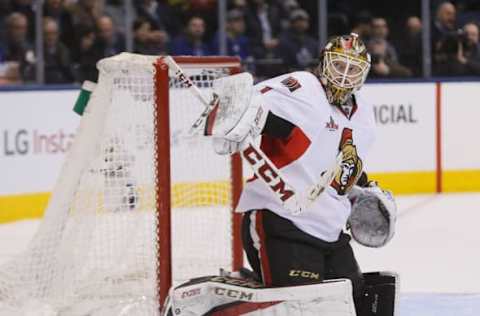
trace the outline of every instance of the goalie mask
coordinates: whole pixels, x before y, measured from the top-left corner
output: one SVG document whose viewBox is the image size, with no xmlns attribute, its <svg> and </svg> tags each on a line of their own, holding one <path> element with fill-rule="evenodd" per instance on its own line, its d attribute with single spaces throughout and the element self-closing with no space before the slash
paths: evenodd
<svg viewBox="0 0 480 316">
<path fill-rule="evenodd" d="M 322 60 L 320 66 L 320 79 L 326 90 L 327 99 L 331 104 L 339 106 L 344 105 L 353 93 L 361 88 L 368 74 L 370 67 L 370 57 L 364 44 L 354 32 L 348 35 L 337 37 L 327 43 L 322 55 Z"/>
</svg>

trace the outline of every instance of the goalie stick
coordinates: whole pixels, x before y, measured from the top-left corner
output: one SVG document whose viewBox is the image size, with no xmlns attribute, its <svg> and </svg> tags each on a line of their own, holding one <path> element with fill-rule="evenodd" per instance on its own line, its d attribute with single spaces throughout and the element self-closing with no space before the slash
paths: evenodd
<svg viewBox="0 0 480 316">
<path fill-rule="evenodd" d="M 250 166 L 255 175 L 265 183 L 269 187 L 271 192 L 281 201 L 282 205 L 294 215 L 298 215 L 308 208 L 333 180 L 342 160 L 342 156 L 341 151 L 337 156 L 334 164 L 326 171 L 321 175 L 319 181 L 303 194 L 299 195 L 297 191 L 286 179 L 279 169 L 275 166 L 262 150 L 255 144 L 251 136 L 249 134 L 247 147 L 240 151 L 244 159 Z M 165 64 L 174 71 L 175 78 L 185 85 L 192 94 L 206 107 L 199 117 L 193 124 L 188 135 L 193 135 L 197 134 L 199 129 L 204 126 L 208 116 L 215 106 L 219 96 L 214 96 L 211 102 L 207 98 L 203 93 L 183 72 L 171 56 L 160 57 L 160 62 Z"/>
</svg>

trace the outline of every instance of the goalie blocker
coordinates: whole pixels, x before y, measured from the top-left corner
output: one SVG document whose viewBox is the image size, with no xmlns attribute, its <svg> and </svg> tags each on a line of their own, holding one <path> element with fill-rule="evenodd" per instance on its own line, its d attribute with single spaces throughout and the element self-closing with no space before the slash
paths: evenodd
<svg viewBox="0 0 480 316">
<path fill-rule="evenodd" d="M 328 280 L 316 284 L 275 288 L 268 288 L 255 281 L 227 276 L 210 276 L 193 279 L 171 290 L 161 316 L 198 316 L 202 315 L 217 316 L 233 315 L 282 316 L 299 315 L 358 316 L 395 316 L 395 302 L 397 294 L 397 275 L 383 272 L 365 273 L 366 285 L 364 299 L 359 314 L 356 314 L 352 294 L 351 280 L 345 279 Z"/>
</svg>

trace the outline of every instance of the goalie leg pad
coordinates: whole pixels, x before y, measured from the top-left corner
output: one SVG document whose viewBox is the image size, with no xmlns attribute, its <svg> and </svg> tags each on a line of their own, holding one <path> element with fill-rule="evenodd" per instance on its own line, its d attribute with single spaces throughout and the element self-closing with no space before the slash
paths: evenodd
<svg viewBox="0 0 480 316">
<path fill-rule="evenodd" d="M 326 315 L 333 316 L 356 316 L 352 296 L 352 288 L 349 279 L 338 279 L 310 285 L 275 288 L 266 288 L 258 282 L 223 276 L 214 276 L 195 279 L 172 290 L 169 297 L 168 310 L 163 311 L 163 315 L 187 316 L 208 315 L 212 316 L 227 315 L 241 315 L 246 314 L 260 316 L 274 315 L 279 316 L 301 315 L 308 316 Z"/>
<path fill-rule="evenodd" d="M 365 290 L 360 309 L 357 316 L 395 316 L 398 291 L 398 277 L 395 273 L 383 272 L 372 272 L 370 273 L 364 273 L 365 285 Z"/>
</svg>

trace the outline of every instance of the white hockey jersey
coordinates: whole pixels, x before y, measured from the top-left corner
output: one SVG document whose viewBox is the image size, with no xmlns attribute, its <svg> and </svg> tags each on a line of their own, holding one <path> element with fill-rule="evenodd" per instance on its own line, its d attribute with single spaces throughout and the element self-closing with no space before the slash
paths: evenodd
<svg viewBox="0 0 480 316">
<path fill-rule="evenodd" d="M 328 188 L 315 200 L 311 207 L 298 215 L 293 215 L 289 210 L 285 209 L 263 181 L 253 178 L 247 181 L 237 207 L 238 212 L 260 209 L 267 209 L 291 221 L 302 231 L 328 242 L 336 241 L 345 225 L 351 211 L 351 205 L 345 194 L 355 183 L 362 171 L 364 159 L 375 138 L 375 124 L 372 106 L 365 102 L 356 92 L 354 105 L 349 115 L 328 103 L 324 90 L 317 78 L 309 72 L 293 72 L 257 84 L 254 88 L 264 94 L 264 108 L 295 125 L 288 139 L 283 140 L 262 135 L 261 148 L 298 192 L 304 192 L 318 181 L 321 173 L 333 165 L 340 150 L 343 154 L 342 167 Z"/>
</svg>

